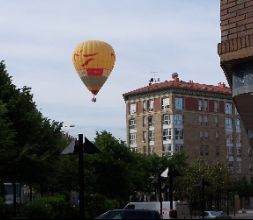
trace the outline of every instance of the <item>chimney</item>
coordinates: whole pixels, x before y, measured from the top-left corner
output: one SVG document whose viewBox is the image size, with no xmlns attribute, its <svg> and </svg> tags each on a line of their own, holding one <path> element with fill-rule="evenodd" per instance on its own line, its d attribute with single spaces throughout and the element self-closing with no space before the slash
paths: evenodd
<svg viewBox="0 0 253 220">
<path fill-rule="evenodd" d="M 175 72 L 171 75 L 172 77 L 172 79 L 176 80 L 174 81 L 179 81 L 178 73 L 176 72 Z"/>
</svg>

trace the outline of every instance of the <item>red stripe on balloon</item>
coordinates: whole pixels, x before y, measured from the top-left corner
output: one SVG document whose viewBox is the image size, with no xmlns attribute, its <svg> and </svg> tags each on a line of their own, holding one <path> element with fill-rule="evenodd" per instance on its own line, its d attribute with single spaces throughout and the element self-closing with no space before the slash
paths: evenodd
<svg viewBox="0 0 253 220">
<path fill-rule="evenodd" d="M 99 53 L 94 53 L 90 54 L 83 54 L 84 57 L 88 57 L 97 55 Z"/>
<path fill-rule="evenodd" d="M 88 59 L 81 65 L 84 66 L 88 65 L 88 63 L 92 61 L 93 59 L 94 61 L 94 58 L 90 58 Z"/>
<path fill-rule="evenodd" d="M 86 69 L 87 71 L 88 76 L 101 76 L 103 73 L 103 68 L 88 68 Z"/>
</svg>

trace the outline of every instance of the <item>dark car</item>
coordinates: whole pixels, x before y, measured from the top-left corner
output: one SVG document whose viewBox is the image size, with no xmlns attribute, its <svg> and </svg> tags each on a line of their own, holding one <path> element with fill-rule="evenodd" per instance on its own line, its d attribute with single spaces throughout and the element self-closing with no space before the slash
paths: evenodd
<svg viewBox="0 0 253 220">
<path fill-rule="evenodd" d="M 204 211 L 204 219 L 231 219 L 231 217 L 223 212 L 224 211 L 217 211 L 211 210 L 213 211 Z M 193 219 L 202 219 L 202 213 L 198 213 L 200 214 L 193 216 Z"/>
<path fill-rule="evenodd" d="M 114 210 L 110 210 L 96 217 L 95 219 L 161 219 L 161 217 L 158 211 L 150 210 L 145 210 L 137 209 L 139 210 L 129 209 L 112 209 Z"/>
</svg>

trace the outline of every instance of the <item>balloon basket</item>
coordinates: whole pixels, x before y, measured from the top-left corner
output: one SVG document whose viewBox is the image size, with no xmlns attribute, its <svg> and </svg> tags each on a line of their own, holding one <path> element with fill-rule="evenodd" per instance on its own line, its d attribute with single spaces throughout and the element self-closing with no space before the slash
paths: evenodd
<svg viewBox="0 0 253 220">
<path fill-rule="evenodd" d="M 96 101 L 96 97 L 94 97 L 90 100 L 95 103 Z"/>
</svg>

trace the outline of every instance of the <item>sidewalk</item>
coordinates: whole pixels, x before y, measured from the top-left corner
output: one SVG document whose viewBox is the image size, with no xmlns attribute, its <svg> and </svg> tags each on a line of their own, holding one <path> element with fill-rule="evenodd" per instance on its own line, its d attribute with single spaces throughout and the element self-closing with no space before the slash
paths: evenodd
<svg viewBox="0 0 253 220">
<path fill-rule="evenodd" d="M 253 219 L 253 210 L 245 210 L 245 213 L 242 213 L 240 209 L 238 212 L 238 214 L 237 212 L 234 217 L 234 214 L 231 214 L 229 215 L 233 218 L 231 219 Z"/>
</svg>

